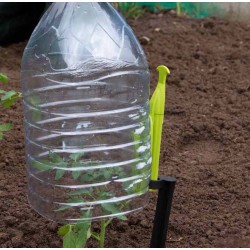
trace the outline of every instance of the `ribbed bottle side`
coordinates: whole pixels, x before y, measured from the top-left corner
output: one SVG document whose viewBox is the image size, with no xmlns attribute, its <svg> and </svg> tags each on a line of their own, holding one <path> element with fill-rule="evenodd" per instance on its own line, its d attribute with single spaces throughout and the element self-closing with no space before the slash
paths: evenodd
<svg viewBox="0 0 250 250">
<path fill-rule="evenodd" d="M 106 76 L 90 80 L 80 79 L 76 82 L 69 81 L 61 78 L 60 74 L 51 76 L 35 75 L 25 83 L 36 87 L 29 88 L 24 95 L 24 106 L 25 114 L 24 118 L 26 139 L 26 156 L 29 185 L 29 200 L 34 209 L 47 218 L 59 221 L 73 221 L 88 219 L 84 217 L 85 211 L 91 209 L 91 217 L 95 219 L 123 214 L 140 209 L 147 203 L 147 195 L 151 161 L 150 150 L 149 123 L 149 104 L 144 82 L 148 82 L 148 74 L 142 70 L 113 71 Z"/>
</svg>

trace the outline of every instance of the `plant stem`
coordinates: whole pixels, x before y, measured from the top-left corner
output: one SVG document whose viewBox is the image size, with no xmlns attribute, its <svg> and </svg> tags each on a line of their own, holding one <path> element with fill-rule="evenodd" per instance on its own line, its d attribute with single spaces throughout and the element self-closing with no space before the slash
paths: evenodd
<svg viewBox="0 0 250 250">
<path fill-rule="evenodd" d="M 105 219 L 102 219 L 101 222 L 101 226 L 100 239 L 99 246 L 100 248 L 104 248 L 105 236 L 105 231 L 106 227 L 105 223 L 106 225 L 105 221 L 106 223 Z"/>
<path fill-rule="evenodd" d="M 105 224 L 105 228 L 106 227 L 112 222 L 113 218 L 109 219 Z"/>
<path fill-rule="evenodd" d="M 182 3 L 178 2 L 176 3 L 177 15 L 178 16 L 182 15 L 181 14 L 181 4 Z"/>
<path fill-rule="evenodd" d="M 91 236 L 93 237 L 98 241 L 100 241 L 100 237 L 99 236 L 92 233 Z"/>
</svg>

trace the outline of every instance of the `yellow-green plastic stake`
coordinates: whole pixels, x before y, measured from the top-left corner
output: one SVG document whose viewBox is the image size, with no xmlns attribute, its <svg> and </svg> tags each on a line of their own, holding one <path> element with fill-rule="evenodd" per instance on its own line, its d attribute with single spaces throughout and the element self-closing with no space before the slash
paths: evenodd
<svg viewBox="0 0 250 250">
<path fill-rule="evenodd" d="M 150 118 L 151 126 L 150 130 L 151 140 L 151 153 L 152 157 L 151 174 L 151 180 L 157 180 L 158 178 L 159 166 L 160 150 L 162 133 L 162 127 L 164 118 L 165 102 L 165 95 L 166 81 L 167 75 L 171 73 L 170 72 L 168 68 L 163 65 L 161 65 L 157 67 L 159 74 L 159 76 L 158 83 L 150 101 Z"/>
</svg>

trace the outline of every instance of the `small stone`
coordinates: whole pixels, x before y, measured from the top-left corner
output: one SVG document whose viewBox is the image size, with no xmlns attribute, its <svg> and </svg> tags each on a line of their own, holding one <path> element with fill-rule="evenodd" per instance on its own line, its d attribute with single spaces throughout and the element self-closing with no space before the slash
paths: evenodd
<svg viewBox="0 0 250 250">
<path fill-rule="evenodd" d="M 189 162 L 191 163 L 189 164 L 194 165 L 198 163 L 196 160 L 193 160 Z"/>
<path fill-rule="evenodd" d="M 53 231 L 57 231 L 58 225 L 56 224 L 58 223 L 52 222 L 48 224 L 48 230 Z"/>
<path fill-rule="evenodd" d="M 159 28 L 155 28 L 154 31 L 157 32 L 161 31 L 161 29 Z"/>
<path fill-rule="evenodd" d="M 176 11 L 173 9 L 172 9 L 168 12 L 172 15 L 176 15 Z"/>
<path fill-rule="evenodd" d="M 6 225 L 10 226 L 16 223 L 18 220 L 16 217 L 12 216 L 8 216 L 4 218 L 3 221 L 4 221 Z"/>
<path fill-rule="evenodd" d="M 209 73 L 213 75 L 216 74 L 216 70 L 217 71 L 215 67 L 209 69 Z"/>
<path fill-rule="evenodd" d="M 131 216 L 128 221 L 128 224 L 131 225 L 136 225 L 141 221 L 135 216 Z"/>
<path fill-rule="evenodd" d="M 149 228 L 150 226 L 148 222 L 149 221 L 143 220 L 140 222 L 140 225 L 144 228 Z"/>
<path fill-rule="evenodd" d="M 223 228 L 223 223 L 219 222 L 218 222 L 214 224 L 214 226 L 217 231 L 221 231 Z"/>
<path fill-rule="evenodd" d="M 146 37 L 148 36 L 143 36 L 140 40 L 140 42 L 144 45 L 148 44 L 150 42 L 150 38 Z"/>
<path fill-rule="evenodd" d="M 208 230 L 206 233 L 207 236 L 211 236 L 212 234 L 212 230 Z"/>
<path fill-rule="evenodd" d="M 237 90 L 238 93 L 241 94 L 250 90 L 250 83 L 246 82 L 240 82 L 242 83 L 238 83 Z"/>
</svg>

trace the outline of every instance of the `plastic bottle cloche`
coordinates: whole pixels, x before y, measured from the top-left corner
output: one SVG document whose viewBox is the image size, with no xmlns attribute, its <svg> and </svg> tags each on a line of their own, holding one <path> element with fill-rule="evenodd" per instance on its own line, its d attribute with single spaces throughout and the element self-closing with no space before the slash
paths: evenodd
<svg viewBox="0 0 250 250">
<path fill-rule="evenodd" d="M 105 3 L 74 3 L 53 3 L 45 13 L 33 33 L 25 49 L 22 61 L 21 81 L 24 100 L 24 116 L 28 181 L 28 197 L 30 205 L 41 215 L 54 221 L 72 223 L 91 219 L 96 220 L 103 218 L 114 217 L 125 218 L 126 214 L 142 209 L 148 203 L 148 185 L 150 177 L 151 156 L 150 151 L 149 96 L 149 74 L 147 61 L 144 53 L 132 30 L 111 4 Z"/>
</svg>

